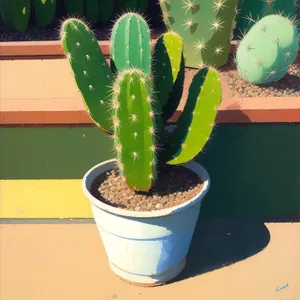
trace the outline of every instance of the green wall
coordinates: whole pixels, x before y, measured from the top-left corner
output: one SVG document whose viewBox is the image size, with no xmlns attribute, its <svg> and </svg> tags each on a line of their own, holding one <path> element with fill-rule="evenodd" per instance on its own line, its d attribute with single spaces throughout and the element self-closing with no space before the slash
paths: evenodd
<svg viewBox="0 0 300 300">
<path fill-rule="evenodd" d="M 197 159 L 209 172 L 212 182 L 211 189 L 203 203 L 202 216 L 211 217 L 275 217 L 300 216 L 300 124 L 249 124 L 245 125 L 219 125 L 215 130 L 211 141 Z M 114 157 L 111 148 L 111 142 L 106 134 L 94 127 L 67 127 L 44 128 L 40 127 L 30 128 L 6 128 L 0 127 L 0 179 L 80 179 L 89 168 L 102 161 Z"/>
</svg>

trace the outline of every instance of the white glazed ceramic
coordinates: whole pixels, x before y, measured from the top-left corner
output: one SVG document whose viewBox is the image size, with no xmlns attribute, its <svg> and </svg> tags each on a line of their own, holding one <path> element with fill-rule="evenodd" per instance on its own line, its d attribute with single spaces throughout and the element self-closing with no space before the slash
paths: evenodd
<svg viewBox="0 0 300 300">
<path fill-rule="evenodd" d="M 111 269 L 121 278 L 133 283 L 143 285 L 155 285 L 163 283 L 172 279 L 178 275 L 185 267 L 185 260 L 199 215 L 202 200 L 208 191 L 210 186 L 210 179 L 208 174 L 202 166 L 193 161 L 182 165 L 192 170 L 201 178 L 204 183 L 204 187 L 198 195 L 192 199 L 180 205 L 165 209 L 150 212 L 130 211 L 110 206 L 96 199 L 90 192 L 92 182 L 101 174 L 117 166 L 114 159 L 99 164 L 88 171 L 85 175 L 82 182 L 82 186 L 84 193 L 89 200 L 91 204 L 93 215 L 102 239 Z"/>
</svg>

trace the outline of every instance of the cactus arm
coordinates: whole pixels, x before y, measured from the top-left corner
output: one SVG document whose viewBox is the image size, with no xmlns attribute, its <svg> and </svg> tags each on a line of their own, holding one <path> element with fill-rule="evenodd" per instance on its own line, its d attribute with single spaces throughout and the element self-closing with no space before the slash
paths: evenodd
<svg viewBox="0 0 300 300">
<path fill-rule="evenodd" d="M 170 100 L 170 95 L 173 89 L 173 86 L 177 79 L 178 74 L 180 70 L 183 52 L 183 45 L 180 36 L 174 32 L 167 32 L 160 37 L 157 41 L 155 46 L 153 58 L 153 64 L 154 84 L 157 95 L 157 97 L 160 102 L 162 107 Z"/>
<path fill-rule="evenodd" d="M 114 1 L 101 0 L 97 0 L 99 1 L 100 9 L 100 19 L 102 23 L 107 23 L 110 19 L 113 14 L 114 10 Z"/>
<path fill-rule="evenodd" d="M 115 24 L 112 31 L 110 52 L 113 66 L 120 72 L 129 68 L 137 68 L 149 75 L 151 68 L 151 47 L 150 42 L 151 40 L 149 28 L 145 20 L 140 15 L 133 13 L 129 13 L 122 16 Z"/>
<path fill-rule="evenodd" d="M 180 103 L 184 87 L 185 71 L 184 57 L 182 56 L 181 65 L 178 74 L 177 78 L 174 84 L 173 89 L 166 104 L 164 105 L 163 110 L 163 121 L 166 122 L 172 117 Z"/>
<path fill-rule="evenodd" d="M 34 0 L 35 21 L 38 27 L 45 27 L 52 23 L 53 20 L 55 16 L 56 10 L 56 0 Z"/>
<path fill-rule="evenodd" d="M 114 110 L 115 148 L 117 152 L 121 173 L 129 187 L 138 191 L 148 191 L 154 182 L 156 177 L 155 166 L 156 161 L 155 134 L 153 125 L 152 106 L 152 95 L 151 86 L 148 81 L 147 75 L 136 69 L 130 69 L 119 74 L 113 88 L 114 94 L 112 103 Z"/>
<path fill-rule="evenodd" d="M 187 102 L 183 112 L 178 121 L 176 128 L 169 138 L 167 149 L 169 150 L 167 163 L 171 165 L 184 163 L 194 158 L 202 149 L 208 140 L 213 128 L 217 112 L 217 108 L 220 103 L 222 96 L 222 86 L 217 71 L 212 68 L 204 68 L 195 75 L 189 90 L 189 94 Z"/>
<path fill-rule="evenodd" d="M 110 105 L 110 92 L 113 76 L 94 35 L 82 21 L 74 19 L 69 19 L 63 23 L 61 30 L 61 35 L 63 48 L 72 69 L 78 87 L 82 95 L 85 104 L 91 117 L 99 127 L 108 132 L 110 132 L 112 128 L 112 123 Z"/>
</svg>

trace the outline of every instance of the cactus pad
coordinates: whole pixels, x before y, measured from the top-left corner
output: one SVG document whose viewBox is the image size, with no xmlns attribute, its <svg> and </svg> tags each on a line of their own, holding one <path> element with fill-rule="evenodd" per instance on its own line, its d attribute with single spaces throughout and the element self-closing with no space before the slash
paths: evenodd
<svg viewBox="0 0 300 300">
<path fill-rule="evenodd" d="M 112 104 L 114 111 L 115 148 L 118 155 L 121 173 L 124 177 L 128 186 L 139 191 L 148 191 L 151 187 L 156 177 L 155 169 L 156 159 L 155 129 L 153 120 L 154 114 L 152 107 L 153 98 L 151 87 L 146 74 L 136 69 L 131 69 L 119 73 L 113 88 L 113 99 Z"/>
<path fill-rule="evenodd" d="M 263 18 L 252 27 L 240 43 L 236 55 L 237 66 L 240 74 L 246 81 L 257 84 L 265 84 L 280 80 L 288 71 L 289 66 L 294 62 L 299 48 L 298 35 L 297 30 L 289 19 L 278 15 L 270 15 Z"/>
<path fill-rule="evenodd" d="M 75 19 L 69 19 L 63 23 L 61 30 L 61 35 L 64 51 L 68 59 L 73 71 L 77 85 L 82 95 L 91 117 L 101 128 L 107 131 L 110 131 L 112 127 L 112 123 L 110 105 L 110 90 L 112 83 L 113 77 L 109 67 L 100 48 L 96 38 L 89 29 L 86 24 L 79 20 Z"/>
</svg>

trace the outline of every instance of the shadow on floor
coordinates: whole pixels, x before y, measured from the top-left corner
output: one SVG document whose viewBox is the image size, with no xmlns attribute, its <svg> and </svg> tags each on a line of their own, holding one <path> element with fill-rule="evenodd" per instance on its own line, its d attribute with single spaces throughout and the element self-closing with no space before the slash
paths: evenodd
<svg viewBox="0 0 300 300">
<path fill-rule="evenodd" d="M 267 246 L 270 240 L 270 234 L 263 222 L 244 221 L 242 220 L 237 221 L 217 220 L 200 220 L 197 224 L 189 252 L 187 258 L 187 264 L 183 272 L 177 277 L 169 283 L 169 284 L 212 271 L 248 258 L 261 251 Z"/>
</svg>

